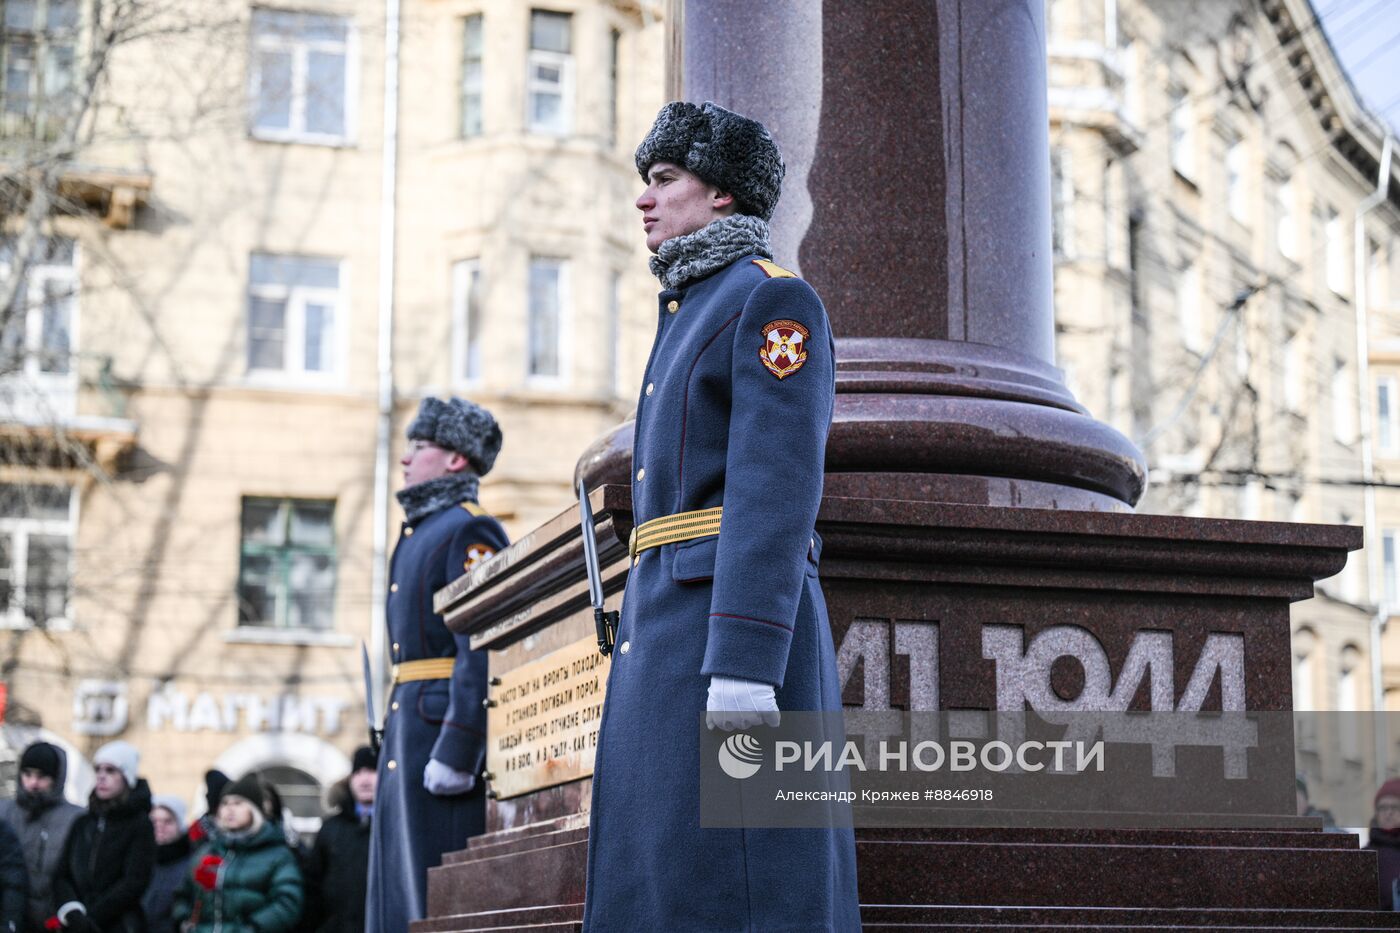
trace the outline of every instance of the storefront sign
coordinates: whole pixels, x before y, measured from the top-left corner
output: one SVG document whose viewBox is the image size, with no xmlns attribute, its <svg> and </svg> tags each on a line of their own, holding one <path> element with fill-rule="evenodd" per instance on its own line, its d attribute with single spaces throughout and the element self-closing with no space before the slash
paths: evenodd
<svg viewBox="0 0 1400 933">
<path fill-rule="evenodd" d="M 337 697 L 311 697 L 286 694 L 267 696 L 245 693 L 233 693 L 217 696 L 208 692 L 199 692 L 192 695 L 168 687 L 151 694 L 147 709 L 147 728 L 153 732 L 168 729 L 178 732 L 208 731 L 230 733 L 241 731 L 254 732 L 292 732 L 333 735 L 340 731 L 344 712 L 349 703 Z"/>
</svg>

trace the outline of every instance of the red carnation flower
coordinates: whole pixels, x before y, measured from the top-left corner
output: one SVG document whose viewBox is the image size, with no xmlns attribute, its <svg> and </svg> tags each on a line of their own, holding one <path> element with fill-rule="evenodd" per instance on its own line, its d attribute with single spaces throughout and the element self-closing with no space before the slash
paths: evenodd
<svg viewBox="0 0 1400 933">
<path fill-rule="evenodd" d="M 51 916 L 44 921 L 44 928 L 48 931 L 56 931 L 61 929 L 61 923 L 57 916 Z"/>
<path fill-rule="evenodd" d="M 194 881 L 208 891 L 213 891 L 216 886 L 220 867 L 223 863 L 223 859 L 216 855 L 211 854 L 204 856 L 194 871 Z"/>
</svg>

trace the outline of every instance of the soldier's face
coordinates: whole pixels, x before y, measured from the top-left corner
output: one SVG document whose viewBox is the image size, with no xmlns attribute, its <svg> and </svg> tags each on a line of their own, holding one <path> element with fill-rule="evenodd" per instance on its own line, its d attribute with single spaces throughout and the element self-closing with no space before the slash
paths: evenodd
<svg viewBox="0 0 1400 933">
<path fill-rule="evenodd" d="M 733 213 L 735 209 L 733 197 L 706 183 L 693 173 L 672 163 L 658 162 L 649 167 L 647 186 L 635 203 L 641 212 L 647 247 L 654 254 L 666 240 L 699 230 L 714 220 Z"/>
<path fill-rule="evenodd" d="M 414 440 L 409 443 L 404 455 L 401 459 L 405 487 L 409 487 L 456 472 L 460 472 L 468 465 L 465 457 L 456 452 L 447 450 L 425 440 Z"/>
</svg>

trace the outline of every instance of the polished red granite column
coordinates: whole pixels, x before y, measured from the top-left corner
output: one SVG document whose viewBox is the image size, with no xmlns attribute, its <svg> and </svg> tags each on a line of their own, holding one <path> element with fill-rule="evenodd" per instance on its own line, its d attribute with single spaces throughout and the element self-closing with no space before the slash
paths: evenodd
<svg viewBox="0 0 1400 933">
<path fill-rule="evenodd" d="M 1132 443 L 1077 405 L 1053 363 L 1052 267 L 1044 21 L 1042 0 L 906 0 L 755 3 L 746 0 L 676 3 L 672 95 L 693 101 L 710 100 L 763 121 L 786 155 L 787 177 L 773 226 L 776 260 L 807 278 L 826 302 L 838 340 L 837 411 L 828 449 L 826 493 L 836 495 L 1065 509 L 1128 510 L 1142 494 L 1146 464 Z M 631 436 L 626 429 L 591 453 L 614 452 L 582 467 L 595 481 L 626 476 L 625 468 L 602 471 L 602 461 L 620 456 Z"/>
</svg>

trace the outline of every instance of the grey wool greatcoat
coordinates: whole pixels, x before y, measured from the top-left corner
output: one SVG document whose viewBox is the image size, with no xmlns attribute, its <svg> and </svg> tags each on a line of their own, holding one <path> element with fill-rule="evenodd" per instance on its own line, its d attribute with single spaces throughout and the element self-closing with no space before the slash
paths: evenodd
<svg viewBox="0 0 1400 933">
<path fill-rule="evenodd" d="M 396 665 L 421 659 L 454 658 L 451 678 L 396 684 L 390 697 L 378 767 L 378 783 L 371 834 L 366 929 L 372 933 L 405 933 L 410 921 L 424 917 L 427 868 L 440 864 L 443 853 L 464 848 L 468 838 L 484 830 L 484 790 L 482 781 L 468 794 L 444 797 L 431 794 L 423 786 L 424 768 L 431 757 L 458 770 L 480 775 L 485 755 L 487 660 L 485 651 L 470 651 L 467 636 L 455 636 L 431 607 L 434 593 L 509 543 L 503 527 L 474 503 L 461 503 L 404 524 L 390 564 L 390 588 L 386 613 L 392 662 Z"/>
<path fill-rule="evenodd" d="M 714 829 L 699 826 L 699 734 L 711 674 L 774 684 L 780 710 L 840 710 L 834 648 L 817 572 L 819 546 L 813 530 L 822 488 L 824 452 L 834 404 L 834 348 L 824 307 L 808 284 L 755 255 L 682 288 L 660 293 L 658 329 L 640 395 L 634 439 L 633 500 L 636 524 L 680 512 L 723 506 L 720 534 L 643 551 L 629 573 L 604 708 L 594 775 L 584 927 L 588 931 L 850 931 L 859 929 L 853 832 L 847 829 Z"/>
</svg>

